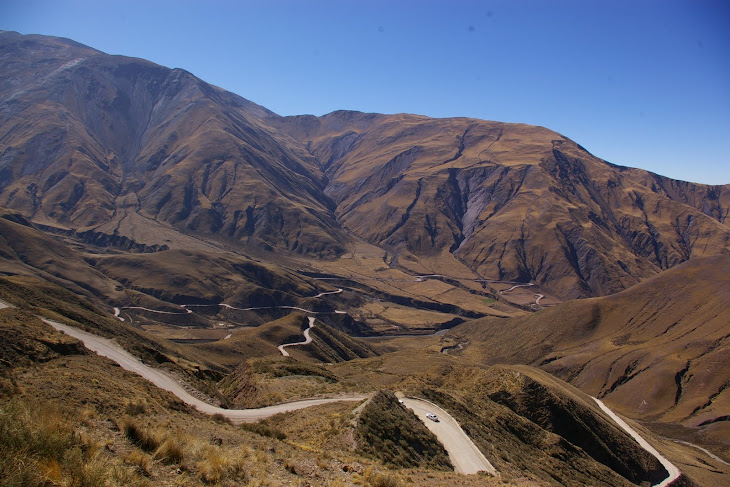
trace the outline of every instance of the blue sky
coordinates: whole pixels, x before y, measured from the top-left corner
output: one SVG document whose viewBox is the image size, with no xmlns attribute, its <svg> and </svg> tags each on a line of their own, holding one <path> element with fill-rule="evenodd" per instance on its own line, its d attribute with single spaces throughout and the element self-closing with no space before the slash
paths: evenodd
<svg viewBox="0 0 730 487">
<path fill-rule="evenodd" d="M 574 140 L 593 153 L 613 163 L 643 168 L 674 178 L 710 184 L 730 184 L 730 0 L 539 1 L 397 0 L 201 1 L 69 1 L 3 0 L 0 4 L 0 29 L 68 37 L 106 52 L 145 58 L 166 66 L 184 68 L 207 81 L 234 92 L 283 115 L 323 114 L 340 108 L 383 113 L 411 112 L 437 117 L 462 116 L 546 126 Z"/>
</svg>

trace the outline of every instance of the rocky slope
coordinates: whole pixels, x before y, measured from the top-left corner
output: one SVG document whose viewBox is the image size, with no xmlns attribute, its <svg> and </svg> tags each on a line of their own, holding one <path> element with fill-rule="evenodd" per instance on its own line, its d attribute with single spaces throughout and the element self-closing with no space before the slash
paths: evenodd
<svg viewBox="0 0 730 487">
<path fill-rule="evenodd" d="M 337 218 L 351 231 L 394 252 L 408 252 L 420 257 L 450 252 L 484 278 L 536 282 L 564 297 L 610 294 L 695 256 L 727 253 L 730 248 L 730 229 L 727 218 L 730 205 L 730 186 L 707 186 L 672 180 L 645 171 L 612 165 L 595 157 L 569 139 L 542 127 L 467 119 L 434 119 L 413 115 L 379 115 L 337 111 L 320 118 L 305 116 L 276 120 L 276 125 L 304 142 L 322 166 L 329 182 L 326 192 L 335 201 Z"/>
<path fill-rule="evenodd" d="M 332 203 L 323 193 L 325 183 L 313 158 L 291 149 L 257 121 L 270 112 L 244 99 L 205 83 L 184 70 L 166 68 L 143 60 L 102 54 L 67 40 L 3 32 L 0 36 L 0 171 L 0 205 L 20 210 L 35 222 L 82 231 L 91 230 L 111 235 L 122 235 L 142 243 L 190 246 L 176 235 L 181 232 L 239 244 L 251 243 L 258 247 L 327 256 L 341 252 L 342 233 L 331 214 Z"/>
</svg>

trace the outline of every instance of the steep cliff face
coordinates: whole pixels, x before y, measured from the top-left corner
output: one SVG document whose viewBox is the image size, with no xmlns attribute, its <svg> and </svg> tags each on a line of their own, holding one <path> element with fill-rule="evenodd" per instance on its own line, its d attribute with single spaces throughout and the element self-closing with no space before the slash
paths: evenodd
<svg viewBox="0 0 730 487">
<path fill-rule="evenodd" d="M 344 239 L 331 213 L 332 202 L 323 194 L 324 182 L 312 157 L 257 122 L 271 112 L 237 96 L 207 84 L 181 69 L 171 70 L 142 60 L 102 54 L 62 39 L 28 38 L 11 33 L 0 34 L 0 51 L 5 61 L 0 99 L 0 204 L 20 211 L 37 222 L 76 229 L 123 235 L 146 244 L 172 244 L 176 242 L 155 241 L 155 233 L 139 228 L 161 226 L 197 235 L 273 249 L 327 256 L 339 254 Z"/>
<path fill-rule="evenodd" d="M 277 120 L 277 126 L 306 142 L 330 181 L 326 191 L 337 204 L 337 217 L 349 230 L 391 251 L 436 256 L 447 250 L 485 278 L 534 281 L 567 298 L 614 293 L 692 257 L 730 252 L 730 227 L 726 224 L 730 202 L 730 186 L 708 186 L 677 181 L 643 171 L 612 165 L 591 155 L 577 144 L 556 133 L 540 127 L 465 119 L 434 119 L 410 115 L 378 115 L 336 111 L 321 118 L 297 117 Z"/>
</svg>

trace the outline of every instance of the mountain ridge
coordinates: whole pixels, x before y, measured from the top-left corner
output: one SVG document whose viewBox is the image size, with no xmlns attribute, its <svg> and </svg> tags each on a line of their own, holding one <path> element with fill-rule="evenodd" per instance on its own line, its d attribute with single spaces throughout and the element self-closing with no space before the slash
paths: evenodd
<svg viewBox="0 0 730 487">
<path fill-rule="evenodd" d="M 321 116 L 282 117 L 244 98 L 208 84 L 184 70 L 167 68 L 137 58 L 110 56 L 68 40 L 4 32 L 0 34 L 3 74 L 0 78 L 0 205 L 18 211 L 34 223 L 84 233 L 122 237 L 149 248 L 215 247 L 241 252 L 272 252 L 336 260 L 358 239 L 378 246 L 391 256 L 390 265 L 417 272 L 458 260 L 479 278 L 536 283 L 563 299 L 612 294 L 693 256 L 730 252 L 730 185 L 708 186 L 679 181 L 602 161 L 569 139 L 547 128 L 465 118 L 436 119 L 412 114 L 383 115 L 340 110 Z"/>
</svg>

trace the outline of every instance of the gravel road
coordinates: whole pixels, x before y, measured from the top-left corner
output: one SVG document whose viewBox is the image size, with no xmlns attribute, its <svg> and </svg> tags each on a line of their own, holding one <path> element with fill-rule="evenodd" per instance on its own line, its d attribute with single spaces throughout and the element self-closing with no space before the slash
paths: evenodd
<svg viewBox="0 0 730 487">
<path fill-rule="evenodd" d="M 480 471 L 485 471 L 491 474 L 496 474 L 496 470 L 461 428 L 457 421 L 443 409 L 427 401 L 414 398 L 403 398 L 404 405 L 411 409 L 423 422 L 430 431 L 434 433 L 444 446 L 454 467 L 456 472 L 464 474 L 474 474 Z M 434 413 L 440 418 L 438 423 L 426 418 L 426 413 Z"/>
<path fill-rule="evenodd" d="M 137 358 L 122 348 L 114 341 L 50 320 L 42 320 L 56 329 L 82 341 L 87 348 L 118 363 L 121 367 L 137 374 L 148 380 L 158 387 L 172 393 L 184 402 L 207 414 L 220 414 L 228 418 L 234 423 L 253 422 L 272 416 L 279 413 L 292 411 L 326 403 L 341 401 L 360 401 L 370 396 L 362 394 L 327 398 L 319 398 L 285 403 L 261 408 L 237 410 L 225 409 L 206 403 L 190 394 L 172 377 L 161 370 L 150 367 L 144 364 Z"/>
</svg>

